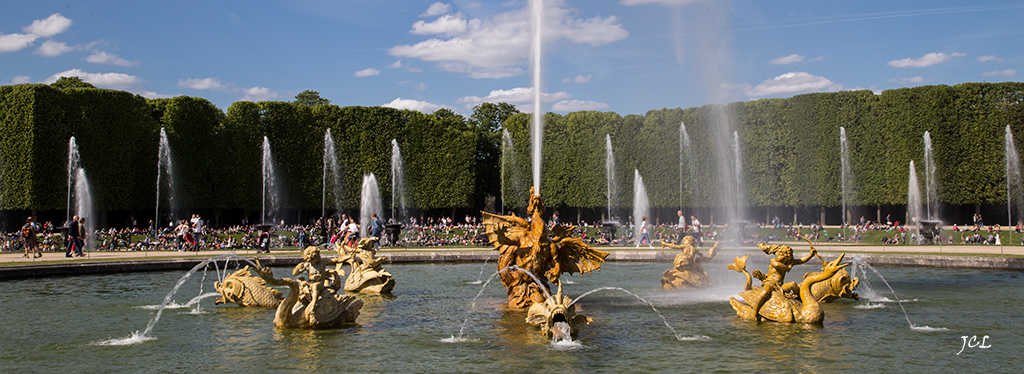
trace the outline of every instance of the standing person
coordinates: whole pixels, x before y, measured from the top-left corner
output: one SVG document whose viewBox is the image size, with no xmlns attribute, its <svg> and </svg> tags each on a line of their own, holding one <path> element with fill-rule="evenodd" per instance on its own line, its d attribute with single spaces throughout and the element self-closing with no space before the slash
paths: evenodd
<svg viewBox="0 0 1024 374">
<path fill-rule="evenodd" d="M 197 213 L 192 220 L 192 225 L 193 235 L 194 241 L 198 242 L 205 241 L 204 228 L 204 222 L 200 216 Z"/>
<path fill-rule="evenodd" d="M 702 234 L 701 229 L 701 223 L 696 217 L 692 215 L 691 218 L 691 231 L 696 243 L 697 243 L 698 247 L 702 246 L 703 242 Z"/>
<path fill-rule="evenodd" d="M 259 248 L 256 253 L 270 253 L 269 247 L 270 249 L 271 236 L 268 231 L 262 231 L 258 238 L 258 242 Z"/>
<path fill-rule="evenodd" d="M 66 257 L 73 257 L 73 254 L 77 252 L 79 232 L 79 227 L 78 222 L 79 218 L 76 214 L 72 218 L 71 222 L 68 222 L 67 227 L 66 254 L 65 252 Z"/>
<path fill-rule="evenodd" d="M 42 256 L 39 249 L 39 245 L 37 235 L 39 231 L 38 226 L 34 223 L 33 219 L 30 215 L 27 219 L 27 223 L 22 227 L 21 231 L 25 244 L 25 253 L 22 257 L 30 258 L 30 252 L 34 252 L 33 258 L 37 258 Z"/>
<path fill-rule="evenodd" d="M 640 236 L 636 246 L 638 248 L 640 244 L 645 243 L 651 248 L 653 248 L 652 244 L 649 237 L 648 230 L 649 225 L 648 224 L 648 218 L 644 216 L 640 224 Z"/>
<path fill-rule="evenodd" d="M 82 217 L 78 221 L 78 231 L 79 235 L 77 240 L 75 256 L 80 257 L 84 256 L 83 252 L 90 234 L 86 229 L 86 218 Z"/>
<path fill-rule="evenodd" d="M 676 228 L 676 237 L 675 244 L 680 244 L 682 240 L 686 235 L 686 220 L 683 214 L 682 210 L 678 210 L 677 213 L 678 218 L 678 222 Z"/>
<path fill-rule="evenodd" d="M 371 222 L 371 229 L 370 236 L 373 237 L 381 238 L 383 233 L 383 224 L 376 213 L 373 213 L 371 216 L 372 221 Z M 380 241 L 378 240 L 375 244 L 375 249 L 379 250 L 380 246 Z"/>
<path fill-rule="evenodd" d="M 342 242 L 342 244 L 351 247 L 356 247 L 358 243 L 360 228 L 359 224 L 353 219 L 348 221 L 347 229 L 346 230 L 347 232 Z"/>
</svg>

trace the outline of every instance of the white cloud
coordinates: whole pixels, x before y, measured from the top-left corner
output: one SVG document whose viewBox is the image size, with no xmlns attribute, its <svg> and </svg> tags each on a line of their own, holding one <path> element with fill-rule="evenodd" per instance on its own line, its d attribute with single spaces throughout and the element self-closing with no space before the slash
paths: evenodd
<svg viewBox="0 0 1024 374">
<path fill-rule="evenodd" d="M 526 70 L 522 67 L 528 62 L 530 42 L 530 9 L 520 8 L 485 19 L 480 18 L 466 19 L 464 14 L 446 15 L 431 22 L 417 21 L 410 32 L 415 34 L 436 36 L 415 44 L 395 46 L 387 50 L 390 55 L 402 58 L 413 58 L 437 63 L 440 70 L 465 74 L 473 78 L 504 78 L 523 74 Z M 564 39 L 574 43 L 598 46 L 625 39 L 629 35 L 615 16 L 582 19 L 575 17 L 579 12 L 565 6 L 564 1 L 548 1 L 546 10 L 544 42 L 549 43 Z"/>
<path fill-rule="evenodd" d="M 887 63 L 888 66 L 899 68 L 916 68 L 925 67 L 950 61 L 954 57 L 961 57 L 966 55 L 963 53 L 954 53 L 950 55 L 943 53 L 937 53 L 933 52 L 925 55 L 918 59 L 906 58 L 898 60 L 893 60 Z"/>
<path fill-rule="evenodd" d="M 115 65 L 119 66 L 130 67 L 137 65 L 138 61 L 128 61 L 116 55 L 96 50 L 91 55 L 86 58 L 86 61 L 91 63 Z"/>
<path fill-rule="evenodd" d="M 904 85 L 913 84 L 918 84 L 923 83 L 927 80 L 921 76 L 912 77 L 894 78 L 887 80 L 892 83 L 896 83 Z"/>
<path fill-rule="evenodd" d="M 41 37 L 50 37 L 68 30 L 72 23 L 70 19 L 64 17 L 59 13 L 54 13 L 45 19 L 32 21 L 32 24 L 23 28 L 24 32 Z"/>
<path fill-rule="evenodd" d="M 443 14 L 449 13 L 451 10 L 451 5 L 439 2 L 435 2 L 427 9 L 428 10 L 419 16 L 422 17 L 431 17 Z"/>
<path fill-rule="evenodd" d="M 410 99 L 396 98 L 390 102 L 381 106 L 398 109 L 405 109 L 418 111 L 422 113 L 433 113 L 438 110 L 446 107 L 442 105 L 438 105 L 423 101 Z"/>
<path fill-rule="evenodd" d="M 373 68 L 368 68 L 355 72 L 354 75 L 356 77 L 366 77 L 379 75 L 381 72 L 380 70 Z"/>
<path fill-rule="evenodd" d="M 551 110 L 557 112 L 567 112 L 610 109 L 610 105 L 606 103 L 590 101 L 570 100 L 564 100 L 556 103 L 551 106 Z"/>
<path fill-rule="evenodd" d="M 421 93 L 425 92 L 428 88 L 428 86 L 424 83 L 420 82 L 422 83 L 418 83 L 413 86 L 414 90 Z"/>
<path fill-rule="evenodd" d="M 13 52 L 23 49 L 27 47 L 38 38 L 36 35 L 28 34 L 19 34 L 16 33 L 12 34 L 0 34 L 0 53 Z"/>
<path fill-rule="evenodd" d="M 67 77 L 78 76 L 81 80 L 92 84 L 98 87 L 115 89 L 128 91 L 137 93 L 142 92 L 141 85 L 144 81 L 139 77 L 131 75 L 119 73 L 91 73 L 83 71 L 79 69 L 71 69 L 52 75 L 43 82 L 49 84 L 55 82 L 61 77 Z"/>
<path fill-rule="evenodd" d="M 576 77 L 572 78 L 564 78 L 561 83 L 578 83 L 576 84 L 583 83 L 587 83 L 591 80 L 592 76 L 593 75 L 587 74 L 589 75 L 577 75 Z"/>
<path fill-rule="evenodd" d="M 388 66 L 388 68 L 396 69 L 401 68 L 403 67 L 402 60 L 398 60 Z"/>
<path fill-rule="evenodd" d="M 466 96 L 458 99 L 455 103 L 464 104 L 468 110 L 482 103 L 498 103 L 502 102 L 512 104 L 524 112 L 533 112 L 533 101 L 534 99 L 533 88 L 523 87 L 520 87 L 507 90 L 493 90 L 486 97 L 470 96 Z M 552 103 L 569 99 L 572 95 L 565 92 L 557 92 L 555 93 L 541 93 L 541 103 Z"/>
<path fill-rule="evenodd" d="M 782 65 L 787 65 L 792 64 L 799 63 L 804 61 L 805 57 L 800 55 L 792 54 L 787 56 L 777 58 L 769 61 L 771 64 Z"/>
<path fill-rule="evenodd" d="M 61 55 L 68 52 L 77 50 L 73 47 L 69 47 L 66 43 L 53 41 L 54 40 L 48 40 L 38 47 L 34 53 L 40 55 L 47 57 L 53 57 Z"/>
<path fill-rule="evenodd" d="M 995 56 L 993 55 L 988 55 L 984 56 L 979 56 L 976 61 L 983 62 L 987 62 L 992 61 L 999 62 L 1003 62 L 1003 59 Z"/>
<path fill-rule="evenodd" d="M 418 35 L 432 35 L 436 34 L 448 36 L 453 36 L 461 34 L 471 27 L 479 28 L 481 20 L 477 19 L 467 21 L 461 12 L 456 14 L 448 14 L 440 17 L 432 22 L 418 21 L 414 24 L 410 33 Z"/>
<path fill-rule="evenodd" d="M 634 5 L 655 4 L 660 5 L 675 6 L 686 5 L 706 1 L 704 0 L 621 0 L 621 4 L 626 5 Z"/>
<path fill-rule="evenodd" d="M 222 83 L 219 79 L 210 77 L 211 78 L 195 79 L 187 79 L 183 80 L 179 79 L 177 86 L 199 90 L 207 90 L 225 92 L 233 92 L 238 91 L 234 85 Z"/>
<path fill-rule="evenodd" d="M 837 91 L 842 89 L 842 85 L 833 82 L 826 78 L 814 75 L 804 72 L 790 72 L 765 81 L 754 87 L 749 87 L 749 85 L 736 85 L 728 88 L 737 88 L 742 89 L 745 94 L 751 97 L 759 97 L 772 95 L 789 94 L 812 92 L 824 92 Z"/>
<path fill-rule="evenodd" d="M 1004 70 L 999 70 L 995 71 L 983 72 L 982 75 L 988 77 L 994 76 L 1015 77 L 1016 75 L 1016 70 L 1014 69 L 1006 69 Z"/>
<path fill-rule="evenodd" d="M 246 95 L 240 100 L 245 101 L 251 101 L 256 102 L 269 100 L 282 97 L 283 95 L 277 92 L 273 91 L 268 88 L 264 87 L 257 87 L 259 86 L 241 90 Z"/>
<path fill-rule="evenodd" d="M 3 83 L 3 85 L 14 85 L 21 84 L 30 83 L 30 77 L 26 76 L 22 76 L 18 75 L 20 76 L 14 76 L 11 81 L 7 83 Z"/>
</svg>

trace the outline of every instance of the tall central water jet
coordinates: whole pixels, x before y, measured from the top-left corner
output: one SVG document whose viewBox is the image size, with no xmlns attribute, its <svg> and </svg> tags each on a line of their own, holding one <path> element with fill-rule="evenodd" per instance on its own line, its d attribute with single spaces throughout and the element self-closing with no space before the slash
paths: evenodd
<svg viewBox="0 0 1024 374">
<path fill-rule="evenodd" d="M 606 159 L 605 166 L 606 170 L 607 198 L 608 204 L 607 208 L 608 210 L 607 221 L 612 221 L 613 219 L 612 211 L 613 205 L 613 200 L 617 192 L 617 188 L 615 176 L 615 161 L 610 134 L 606 134 Z"/>
<path fill-rule="evenodd" d="M 272 225 L 275 223 L 276 215 L 278 208 L 278 192 L 276 184 L 276 177 L 274 171 L 269 139 L 264 135 L 262 146 L 262 205 L 261 224 L 266 225 L 268 218 Z"/>
<path fill-rule="evenodd" d="M 392 177 L 392 199 L 391 203 L 392 207 L 392 219 L 399 220 L 398 211 L 404 212 L 407 207 L 407 197 L 405 192 L 404 177 L 404 169 L 401 152 L 397 140 L 392 139 L 391 169 Z M 395 208 L 400 206 L 401 210 Z"/>
<path fill-rule="evenodd" d="M 925 198 L 926 218 L 930 220 L 938 219 L 938 183 L 935 177 L 936 167 L 933 154 L 932 141 L 930 134 L 927 130 L 923 135 L 924 145 L 925 180 Z"/>
<path fill-rule="evenodd" d="M 1024 213 L 1024 199 L 1022 199 L 1022 178 L 1019 160 L 1019 155 L 1014 142 L 1010 126 L 1008 124 L 1005 129 L 1005 153 L 1006 161 L 1007 191 L 1007 201 L 1008 227 L 1013 227 L 1012 205 L 1016 205 L 1017 208 L 1018 222 L 1020 222 L 1022 213 Z"/>
<path fill-rule="evenodd" d="M 531 7 L 532 35 L 531 51 L 533 75 L 534 110 L 531 129 L 531 141 L 533 168 L 533 185 L 535 194 L 540 195 L 540 182 L 541 170 L 543 131 L 543 111 L 541 103 L 541 55 L 543 11 L 543 0 L 531 0 Z"/>
<path fill-rule="evenodd" d="M 161 190 L 166 182 L 167 188 L 166 188 L 169 212 L 168 216 L 170 220 L 173 220 L 173 215 L 176 208 L 175 203 L 175 188 L 172 158 L 169 144 L 165 129 L 161 128 L 159 136 L 158 159 L 158 166 L 156 182 L 156 200 L 155 215 L 153 229 L 158 229 L 160 226 L 160 214 Z"/>
<path fill-rule="evenodd" d="M 361 237 L 367 237 L 367 233 L 370 227 L 372 214 L 379 214 L 383 206 L 382 199 L 379 190 L 378 182 L 374 173 L 364 175 L 362 183 L 360 207 L 360 217 L 359 224 Z"/>
<path fill-rule="evenodd" d="M 331 134 L 331 129 L 326 129 L 324 137 L 323 176 L 322 217 L 326 217 L 326 201 L 328 178 L 328 170 L 330 171 L 331 179 L 330 177 L 334 204 L 334 209 L 338 210 L 342 208 L 342 176 L 339 170 L 335 143 Z"/>
</svg>

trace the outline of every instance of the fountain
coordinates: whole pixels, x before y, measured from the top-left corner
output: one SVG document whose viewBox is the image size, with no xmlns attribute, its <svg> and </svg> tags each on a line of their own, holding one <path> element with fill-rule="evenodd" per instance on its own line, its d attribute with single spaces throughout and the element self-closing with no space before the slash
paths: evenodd
<svg viewBox="0 0 1024 374">
<path fill-rule="evenodd" d="M 851 216 L 848 207 L 851 200 L 849 195 L 851 191 L 851 184 L 853 183 L 851 163 L 846 132 L 844 127 L 840 127 L 840 145 L 841 167 L 841 182 L 842 204 L 842 222 L 844 230 L 844 237 L 848 237 L 845 233 L 846 226 L 851 222 Z"/>
<path fill-rule="evenodd" d="M 331 190 L 334 204 L 335 211 L 342 209 L 342 176 L 338 163 L 335 145 L 330 129 L 326 129 L 324 137 L 323 177 L 322 213 L 320 217 L 327 217 L 326 212 L 326 205 L 328 178 L 328 171 L 330 171 Z"/>
<path fill-rule="evenodd" d="M 606 179 L 607 208 L 608 212 L 605 221 L 612 221 L 614 220 L 612 212 L 613 206 L 613 201 L 617 196 L 617 187 L 615 175 L 615 161 L 610 134 L 606 134 L 606 157 L 605 161 Z"/>
<path fill-rule="evenodd" d="M 360 227 L 360 236 L 365 238 L 370 228 L 372 214 L 379 214 L 383 208 L 383 204 L 377 180 L 374 173 L 364 175 L 361 189 L 360 212 L 360 217 L 358 222 Z"/>
<path fill-rule="evenodd" d="M 171 223 L 174 219 L 174 212 L 176 211 L 175 198 L 176 194 L 172 158 L 171 152 L 165 129 L 161 128 L 159 136 L 158 161 L 156 190 L 156 199 L 155 216 L 153 225 L 154 233 L 158 232 L 160 225 L 160 216 L 161 190 L 166 182 L 166 190 L 168 203 L 168 219 Z"/>
<path fill-rule="evenodd" d="M 571 225 L 555 224 L 550 229 L 546 226 L 542 216 L 546 212 L 541 198 L 532 187 L 530 191 L 531 196 L 527 211 L 530 216 L 530 222 L 514 215 L 504 216 L 481 212 L 489 241 L 500 253 L 498 268 L 503 269 L 513 265 L 531 274 L 540 274 L 548 281 L 558 284 L 562 273 L 587 273 L 598 269 L 610 253 L 594 249 L 580 240 L 571 236 L 576 227 Z M 520 272 L 506 272 L 500 276 L 508 292 L 507 305 L 513 308 L 527 308 L 536 303 L 544 303 L 550 295 L 547 284 L 543 279 L 537 279 Z"/>
<path fill-rule="evenodd" d="M 904 224 L 909 227 L 913 226 L 917 234 L 920 235 L 919 227 L 921 226 L 917 223 L 921 220 L 922 205 L 920 189 L 916 169 L 912 159 L 909 164 L 909 176 L 907 202 L 907 215 Z"/>
<path fill-rule="evenodd" d="M 274 170 L 272 154 L 268 137 L 264 136 L 262 144 L 262 202 L 261 225 L 266 226 L 268 225 L 273 226 L 276 222 L 277 213 L 279 208 L 277 180 L 276 174 Z M 268 203 L 269 205 L 269 213 L 268 210 Z"/>
<path fill-rule="evenodd" d="M 543 109 L 541 100 L 542 94 L 542 71 L 541 67 L 542 37 L 544 14 L 544 4 L 542 0 L 530 0 L 531 14 L 531 49 L 533 80 L 533 111 L 531 129 L 531 137 L 533 184 L 533 189 L 539 196 L 541 188 L 540 183 L 542 156 L 543 126 Z"/>
<path fill-rule="evenodd" d="M 67 171 L 68 175 L 67 184 L 67 205 L 66 222 L 71 222 L 72 215 L 71 210 L 73 200 L 72 197 L 73 187 L 75 186 L 74 182 L 80 168 L 80 157 L 76 140 L 74 136 L 69 139 L 68 148 L 68 154 Z"/>
<path fill-rule="evenodd" d="M 934 160 L 932 144 L 932 140 L 929 132 L 926 130 L 923 136 L 924 144 L 925 184 L 925 198 L 924 202 L 925 210 L 925 215 L 924 219 L 929 220 L 939 220 L 938 210 L 939 206 L 938 193 L 938 182 L 935 177 L 936 167 Z"/>
<path fill-rule="evenodd" d="M 1020 216 L 1024 213 L 1024 198 L 1021 197 L 1023 191 L 1019 155 L 1014 142 L 1012 133 L 1009 124 L 1005 129 L 1005 148 L 1007 187 L 1007 208 L 1008 220 L 1007 227 L 1013 227 L 1013 222 L 1012 207 L 1016 206 L 1018 215 L 1017 219 L 1018 223 L 1022 220 Z M 1008 242 L 1012 243 L 1012 239 Z"/>
<path fill-rule="evenodd" d="M 634 236 L 638 242 L 638 246 L 641 236 L 641 221 L 649 215 L 649 200 L 646 188 L 644 184 L 643 179 L 638 170 L 634 168 L 634 179 L 633 188 L 634 192 L 633 207 L 633 214 Z"/>
<path fill-rule="evenodd" d="M 91 192 L 85 170 L 82 168 L 78 168 L 75 186 L 75 203 L 76 213 L 80 218 L 80 222 L 83 222 L 84 231 L 82 238 L 85 242 L 84 248 L 88 248 L 91 242 L 96 239 L 93 236 L 96 230 L 95 210 L 93 205 Z"/>
<path fill-rule="evenodd" d="M 685 123 L 681 122 L 680 125 L 680 210 L 683 209 L 682 199 L 683 193 L 683 181 L 684 175 L 683 170 L 684 154 L 685 152 L 686 167 L 688 171 L 689 183 L 688 182 L 690 197 L 691 201 L 695 199 L 698 195 L 699 184 L 697 183 L 697 179 L 694 156 L 690 138 L 686 128 Z"/>
<path fill-rule="evenodd" d="M 662 241 L 662 253 L 664 256 L 664 247 L 682 250 L 674 257 L 673 264 L 673 268 L 664 272 L 661 281 L 662 288 L 667 290 L 685 288 L 706 288 L 712 285 L 707 273 L 701 265 L 702 262 L 709 261 L 713 259 L 717 253 L 718 242 L 708 251 L 707 255 L 702 254 L 695 246 L 695 240 L 692 236 L 688 235 L 683 238 L 681 246 Z"/>
<path fill-rule="evenodd" d="M 761 287 L 752 287 L 752 276 L 746 270 L 746 263 L 749 255 L 737 256 L 733 264 L 729 264 L 727 268 L 744 274 L 746 278 L 745 290 L 739 294 L 745 301 L 730 298 L 730 303 L 741 319 L 756 321 L 764 319 L 777 322 L 792 322 L 816 324 L 824 324 L 824 313 L 819 303 L 832 300 L 841 295 L 814 294 L 815 285 L 822 282 L 827 282 L 825 287 L 817 287 L 819 292 L 834 290 L 830 283 L 837 283 L 840 292 L 848 290 L 852 297 L 852 288 L 856 283 L 847 287 L 851 282 L 848 275 L 839 272 L 850 263 L 840 264 L 845 256 L 841 254 L 837 259 L 827 262 L 822 259 L 822 271 L 805 274 L 803 279 L 798 285 L 794 282 L 784 283 L 785 275 L 796 265 L 803 264 L 818 254 L 809 239 L 799 236 L 810 245 L 810 254 L 801 258 L 794 258 L 792 248 L 785 245 L 769 245 L 759 242 L 758 247 L 767 254 L 777 256 L 771 262 L 767 275 L 755 269 L 753 276 L 762 281 Z M 840 281 L 833 281 L 837 276 Z M 848 283 L 842 284 L 844 278 Z"/>
<path fill-rule="evenodd" d="M 405 214 L 408 207 L 404 178 L 404 170 L 401 152 L 397 141 L 392 138 L 391 169 L 392 186 L 391 193 L 392 219 L 399 221 L 399 212 Z"/>
<path fill-rule="evenodd" d="M 501 176 L 502 180 L 501 195 L 502 201 L 502 214 L 504 214 L 504 209 L 510 201 L 526 198 L 526 190 L 523 183 L 514 142 L 506 129 L 502 129 L 502 136 Z M 515 199 L 507 199 L 508 191 Z M 511 186 L 511 191 L 506 190 Z"/>
</svg>

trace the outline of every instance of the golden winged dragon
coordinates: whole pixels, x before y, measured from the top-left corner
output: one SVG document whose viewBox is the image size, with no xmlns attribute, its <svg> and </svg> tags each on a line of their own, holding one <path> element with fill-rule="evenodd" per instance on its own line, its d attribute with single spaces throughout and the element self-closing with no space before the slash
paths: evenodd
<svg viewBox="0 0 1024 374">
<path fill-rule="evenodd" d="M 556 224 L 549 229 L 542 218 L 545 210 L 541 197 L 534 194 L 535 189 L 531 188 L 528 209 L 529 219 L 520 218 L 514 214 L 506 216 L 483 212 L 483 221 L 489 241 L 500 254 L 498 262 L 499 271 L 513 265 L 534 274 L 539 280 L 535 281 L 530 275 L 520 271 L 501 271 L 500 276 L 508 294 L 507 305 L 514 308 L 528 308 L 534 303 L 544 303 L 546 299 L 545 293 L 550 293 L 547 282 L 558 284 L 562 273 L 587 273 L 598 269 L 610 253 L 594 249 L 580 240 L 570 236 L 576 226 Z"/>
</svg>

